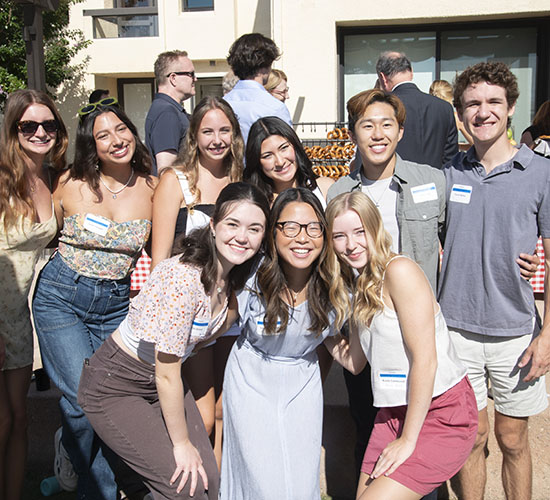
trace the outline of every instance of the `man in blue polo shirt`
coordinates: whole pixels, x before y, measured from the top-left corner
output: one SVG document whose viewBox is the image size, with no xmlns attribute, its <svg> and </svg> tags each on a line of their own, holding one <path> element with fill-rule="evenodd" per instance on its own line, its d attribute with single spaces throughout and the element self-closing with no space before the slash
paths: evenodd
<svg viewBox="0 0 550 500">
<path fill-rule="evenodd" d="M 186 133 L 189 126 L 189 117 L 181 104 L 195 94 L 195 84 L 196 78 L 193 64 L 185 51 L 174 50 L 160 54 L 154 64 L 154 71 L 158 92 L 155 96 L 146 118 L 145 127 L 145 141 L 153 160 L 154 173 L 159 173 L 164 168 L 171 165 L 175 160 L 182 140 Z"/>
<path fill-rule="evenodd" d="M 447 207 L 444 255 L 439 284 L 439 301 L 459 356 L 468 368 L 468 374 L 476 395 L 479 413 L 478 436 L 470 457 L 458 476 L 461 500 L 483 499 L 486 479 L 485 452 L 489 429 L 487 409 L 487 378 L 491 384 L 495 408 L 495 434 L 503 455 L 502 476 L 506 499 L 531 499 L 532 470 L 528 434 L 528 417 L 544 410 L 548 406 L 544 378 L 550 366 L 550 305 L 547 282 L 550 259 L 550 162 L 536 155 L 524 145 L 518 149 L 511 145 L 507 136 L 508 120 L 512 116 L 519 93 L 516 78 L 504 63 L 476 63 L 457 77 L 454 90 L 454 102 L 459 117 L 475 143 L 467 153 L 458 153 L 445 168 Z M 540 333 L 537 325 L 533 292 L 528 282 L 510 271 L 519 253 L 533 253 L 539 233 L 542 237 L 546 254 L 545 315 Z"/>
<path fill-rule="evenodd" d="M 280 54 L 277 45 L 270 39 L 259 33 L 244 34 L 232 44 L 227 59 L 228 63 L 236 76 L 240 79 L 231 91 L 223 97 L 231 106 L 237 117 L 245 143 L 247 142 L 249 130 L 253 123 L 260 118 L 268 116 L 276 116 L 292 126 L 290 114 L 285 104 L 274 97 L 264 88 L 273 64 Z"/>
</svg>

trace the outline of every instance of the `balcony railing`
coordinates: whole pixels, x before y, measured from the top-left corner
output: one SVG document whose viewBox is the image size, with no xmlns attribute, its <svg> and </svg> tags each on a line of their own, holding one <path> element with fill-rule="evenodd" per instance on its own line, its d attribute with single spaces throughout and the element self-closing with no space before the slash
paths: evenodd
<svg viewBox="0 0 550 500">
<path fill-rule="evenodd" d="M 93 37 L 97 39 L 110 38 L 143 37 L 154 37 L 158 36 L 158 7 L 139 7 L 84 10 L 83 15 L 93 17 Z"/>
</svg>

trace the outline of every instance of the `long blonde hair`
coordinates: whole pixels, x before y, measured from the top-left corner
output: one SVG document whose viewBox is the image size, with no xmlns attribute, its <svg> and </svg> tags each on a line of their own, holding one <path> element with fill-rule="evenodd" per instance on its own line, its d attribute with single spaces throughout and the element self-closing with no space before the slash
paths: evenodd
<svg viewBox="0 0 550 500">
<path fill-rule="evenodd" d="M 356 324 L 367 326 L 374 315 L 384 307 L 380 294 L 385 270 L 390 259 L 395 255 L 391 250 L 391 238 L 389 234 L 384 228 L 380 214 L 373 202 L 360 191 L 341 194 L 332 200 L 327 206 L 326 215 L 329 233 L 328 244 L 328 253 L 332 261 L 330 265 L 336 268 L 335 261 L 339 261 L 334 249 L 332 237 L 335 218 L 350 210 L 356 212 L 360 219 L 366 234 L 369 258 L 367 263 L 356 279 L 352 268 L 340 260 L 342 274 L 336 275 L 332 283 L 330 292 L 337 293 L 335 289 L 344 285 L 353 298 L 351 306 L 351 317 Z"/>
<path fill-rule="evenodd" d="M 4 227 L 5 231 L 16 224 L 18 216 L 22 215 L 34 217 L 36 212 L 34 205 L 28 191 L 28 179 L 29 173 L 25 161 L 25 154 L 20 144 L 19 139 L 17 125 L 27 108 L 33 104 L 40 104 L 49 108 L 58 124 L 58 128 L 55 143 L 46 158 L 52 168 L 58 172 L 66 168 L 65 155 L 68 143 L 68 135 L 60 115 L 52 99 L 45 92 L 30 89 L 13 91 L 9 96 L 6 103 L 4 121 L 0 136 L 0 216 L 3 216 Z"/>
<path fill-rule="evenodd" d="M 177 158 L 172 168 L 182 171 L 188 180 L 190 190 L 195 200 L 189 208 L 200 202 L 200 191 L 197 186 L 199 167 L 199 152 L 197 140 L 197 135 L 203 118 L 209 110 L 219 109 L 227 116 L 232 126 L 232 140 L 229 154 L 224 159 L 224 165 L 230 182 L 238 182 L 242 180 L 243 167 L 244 143 L 238 121 L 231 107 L 221 97 L 207 96 L 201 100 L 195 108 L 190 120 L 190 125 Z"/>
</svg>

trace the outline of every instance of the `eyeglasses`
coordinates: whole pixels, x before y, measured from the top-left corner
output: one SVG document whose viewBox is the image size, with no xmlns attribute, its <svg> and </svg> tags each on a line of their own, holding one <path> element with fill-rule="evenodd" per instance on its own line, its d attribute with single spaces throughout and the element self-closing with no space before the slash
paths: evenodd
<svg viewBox="0 0 550 500">
<path fill-rule="evenodd" d="M 306 224 L 301 224 L 297 222 L 293 221 L 287 221 L 283 222 L 277 222 L 276 225 L 283 233 L 287 237 L 292 238 L 296 237 L 301 233 L 302 229 L 305 229 L 307 235 L 312 238 L 318 238 L 322 236 L 324 231 L 323 225 L 319 222 L 310 222 Z"/>
<path fill-rule="evenodd" d="M 108 106 L 118 105 L 118 100 L 113 97 L 107 97 L 97 102 L 88 104 L 82 107 L 78 111 L 78 116 L 83 117 L 91 113 L 98 108 Z"/>
<path fill-rule="evenodd" d="M 274 94 L 281 95 L 279 96 L 285 97 L 289 95 L 289 87 L 288 87 L 284 90 L 271 90 L 271 93 Z"/>
<path fill-rule="evenodd" d="M 167 77 L 171 76 L 173 74 L 181 76 L 188 76 L 192 79 L 194 80 L 195 78 L 195 71 L 174 71 L 165 76 Z"/>
<path fill-rule="evenodd" d="M 17 126 L 20 132 L 24 134 L 30 134 L 34 135 L 40 126 L 41 126 L 47 134 L 53 134 L 59 130 L 59 123 L 55 120 L 48 120 L 41 122 L 39 122 L 28 120 L 17 122 Z"/>
</svg>

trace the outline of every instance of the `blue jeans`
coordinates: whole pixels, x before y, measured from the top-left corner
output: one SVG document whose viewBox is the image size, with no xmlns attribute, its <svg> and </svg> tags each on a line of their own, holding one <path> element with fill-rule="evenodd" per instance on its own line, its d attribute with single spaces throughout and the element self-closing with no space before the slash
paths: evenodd
<svg viewBox="0 0 550 500">
<path fill-rule="evenodd" d="M 70 269 L 64 262 L 60 255 L 56 254 L 39 275 L 32 306 L 35 326 L 40 346 L 44 367 L 52 380 L 63 393 L 60 403 L 63 426 L 62 442 L 78 475 L 78 499 L 113 500 L 117 499 L 117 488 L 112 470 L 107 460 L 114 459 L 114 454 L 100 441 L 77 402 L 77 394 L 84 360 L 91 357 L 104 341 L 118 326 L 128 312 L 130 284 L 130 279 L 116 280 L 97 279 L 85 277 Z"/>
</svg>

